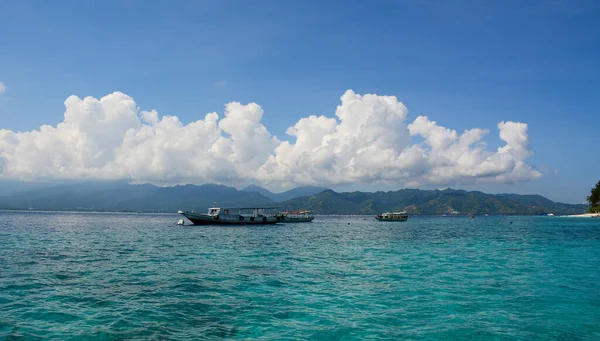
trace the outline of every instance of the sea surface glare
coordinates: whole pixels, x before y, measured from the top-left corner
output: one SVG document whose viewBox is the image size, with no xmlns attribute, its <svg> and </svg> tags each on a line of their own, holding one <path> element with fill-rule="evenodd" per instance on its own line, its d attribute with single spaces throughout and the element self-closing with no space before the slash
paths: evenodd
<svg viewBox="0 0 600 341">
<path fill-rule="evenodd" d="M 600 340 L 600 219 L 541 217 L 413 217 L 406 222 L 377 222 L 371 217 L 317 217 L 313 223 L 239 227 L 173 225 L 180 216 L 149 214 L 0 212 L 0 340 L 192 340 L 250 339 L 285 340 Z"/>
</svg>

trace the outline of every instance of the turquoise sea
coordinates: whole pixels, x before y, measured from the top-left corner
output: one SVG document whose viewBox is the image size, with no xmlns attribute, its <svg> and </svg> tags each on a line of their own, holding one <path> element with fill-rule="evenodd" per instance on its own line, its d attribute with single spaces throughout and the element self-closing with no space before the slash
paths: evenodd
<svg viewBox="0 0 600 341">
<path fill-rule="evenodd" d="M 228 340 L 251 339 L 280 340 L 600 340 L 600 219 L 541 217 L 412 217 L 405 223 L 379 223 L 371 217 L 317 217 L 314 223 L 243 227 L 209 227 L 175 226 L 178 215 L 141 214 L 0 212 L 0 340 Z"/>
</svg>

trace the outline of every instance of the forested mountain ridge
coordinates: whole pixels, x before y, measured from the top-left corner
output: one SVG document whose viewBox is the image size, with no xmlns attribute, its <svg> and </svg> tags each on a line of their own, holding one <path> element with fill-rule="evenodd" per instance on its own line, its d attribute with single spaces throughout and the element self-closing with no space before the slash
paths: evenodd
<svg viewBox="0 0 600 341">
<path fill-rule="evenodd" d="M 159 187 L 150 184 L 134 185 L 117 181 L 98 181 L 94 182 L 59 184 L 52 185 L 46 184 L 37 185 L 29 183 L 22 185 L 5 182 L 0 195 L 0 209 L 20 209 L 78 211 L 109 211 L 174 212 L 181 210 L 204 211 L 215 203 L 219 206 L 280 206 L 281 210 L 290 209 L 310 209 L 316 214 L 374 214 L 390 211 L 406 210 L 411 214 L 515 214 L 534 215 L 552 213 L 556 215 L 584 213 L 588 206 L 558 203 L 538 195 L 488 194 L 480 192 L 449 189 L 439 190 L 402 189 L 397 191 L 379 192 L 338 192 L 317 187 L 301 187 L 282 193 L 273 193 L 261 187 L 253 186 L 241 190 L 231 187 L 214 184 Z"/>
</svg>

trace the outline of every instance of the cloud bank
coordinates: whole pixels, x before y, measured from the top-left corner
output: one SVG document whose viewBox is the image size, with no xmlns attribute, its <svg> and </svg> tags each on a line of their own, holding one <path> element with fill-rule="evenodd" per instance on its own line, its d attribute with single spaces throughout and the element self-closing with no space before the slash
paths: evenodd
<svg viewBox="0 0 600 341">
<path fill-rule="evenodd" d="M 496 150 L 488 150 L 483 138 L 489 131 L 476 128 L 461 133 L 441 126 L 423 115 L 407 123 L 407 108 L 393 96 L 359 95 L 348 89 L 343 95 L 334 117 L 312 116 L 302 118 L 286 131 L 290 140 L 279 141 L 261 122 L 264 112 L 257 103 L 242 104 L 235 102 L 226 104 L 223 117 L 214 112 L 186 125 L 175 116 L 161 116 L 155 111 L 141 111 L 131 97 L 117 91 L 101 98 L 71 96 L 65 102 L 64 121 L 56 126 L 43 125 L 38 130 L 26 132 L 0 131 L 0 178 L 19 179 L 125 179 L 130 181 L 172 184 L 214 182 L 227 183 L 258 182 L 268 186 L 282 186 L 312 184 L 333 186 L 354 183 L 390 183 L 402 186 L 450 185 L 489 182 L 504 183 L 533 180 L 543 176 L 525 161 L 531 155 L 526 123 L 498 122 L 499 137 L 505 144 Z"/>
</svg>

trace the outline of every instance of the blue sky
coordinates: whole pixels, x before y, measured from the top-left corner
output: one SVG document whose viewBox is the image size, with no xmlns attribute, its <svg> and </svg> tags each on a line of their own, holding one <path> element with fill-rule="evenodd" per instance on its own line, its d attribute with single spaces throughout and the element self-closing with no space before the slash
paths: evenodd
<svg viewBox="0 0 600 341">
<path fill-rule="evenodd" d="M 177 115 L 184 123 L 194 121 L 213 111 L 222 112 L 225 102 L 257 102 L 266 111 L 262 121 L 271 133 L 284 138 L 286 129 L 311 113 L 332 116 L 345 90 L 395 96 L 407 106 L 409 120 L 423 113 L 441 125 L 458 131 L 478 127 L 491 130 L 486 140 L 492 149 L 501 145 L 496 128 L 497 122 L 509 120 L 527 123 L 532 155 L 527 161 L 546 175 L 542 179 L 516 185 L 494 185 L 467 188 L 495 192 L 538 193 L 556 200 L 581 203 L 600 177 L 600 157 L 597 150 L 600 140 L 600 1 L 407 1 L 379 0 L 359 1 L 0 1 L 0 80 L 7 88 L 0 100 L 0 128 L 16 131 L 36 130 L 43 124 L 55 125 L 63 120 L 64 102 L 69 95 L 101 97 L 118 90 L 130 95 L 142 109 L 156 109 L 161 114 Z"/>
</svg>

